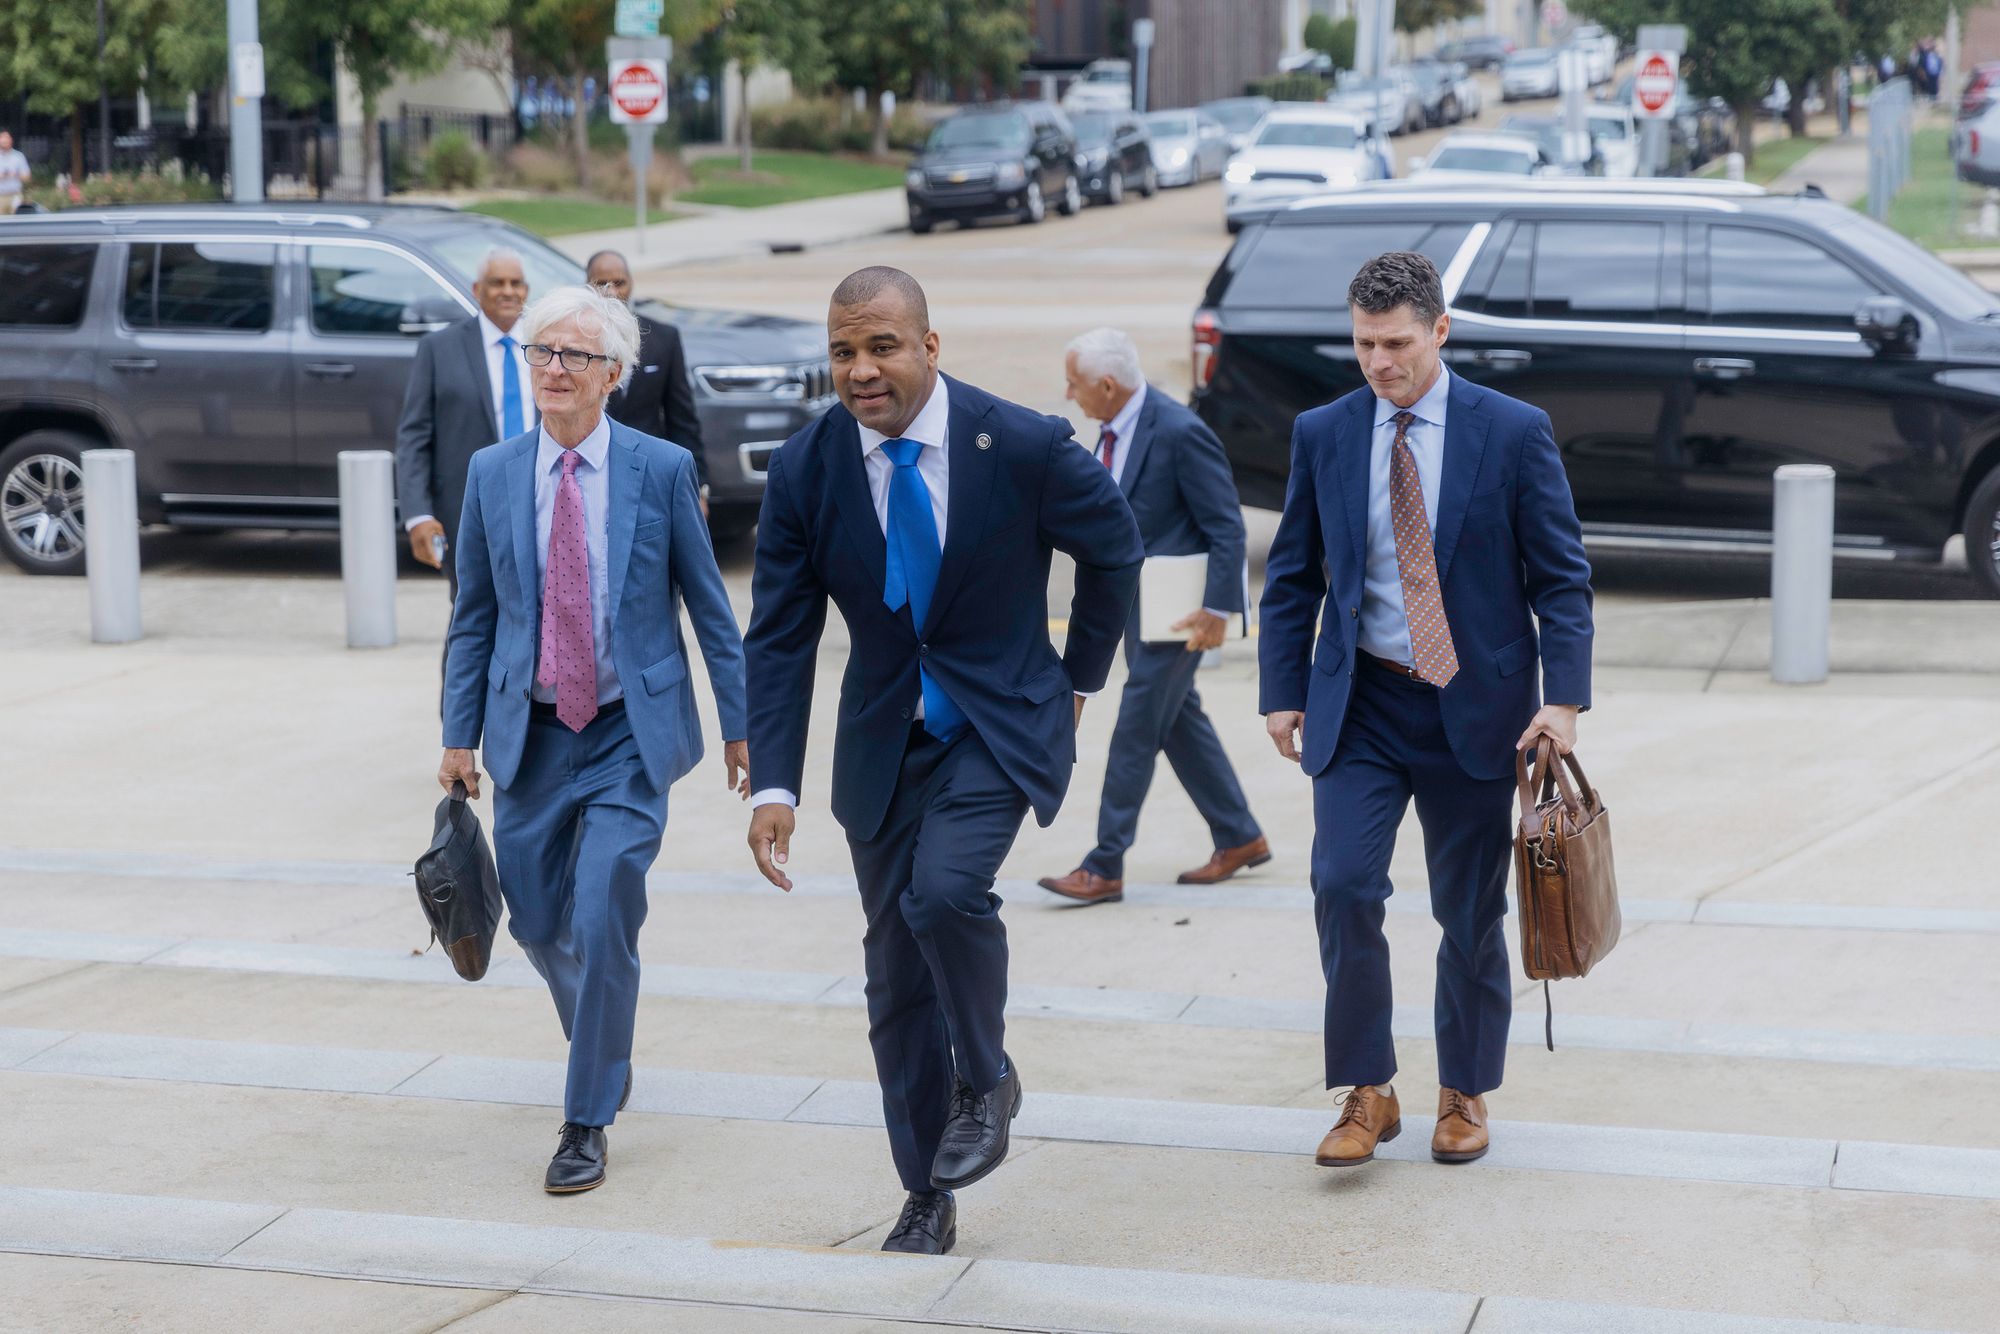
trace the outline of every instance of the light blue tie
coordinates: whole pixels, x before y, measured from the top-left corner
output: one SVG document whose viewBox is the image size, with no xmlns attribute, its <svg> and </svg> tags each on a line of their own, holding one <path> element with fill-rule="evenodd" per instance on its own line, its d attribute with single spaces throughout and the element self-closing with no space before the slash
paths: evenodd
<svg viewBox="0 0 2000 1334">
<path fill-rule="evenodd" d="M 503 352 L 501 434 L 503 440 L 513 439 L 526 431 L 516 345 L 510 335 L 503 335 L 499 342 Z"/>
<path fill-rule="evenodd" d="M 898 439 L 885 441 L 881 448 L 894 464 L 889 497 L 884 602 L 893 613 L 908 603 L 914 625 L 921 638 L 941 565 L 941 547 L 931 498 L 917 465 L 924 447 L 921 441 Z M 921 666 L 920 681 L 927 731 L 943 742 L 953 740 L 967 725 L 965 714 Z"/>
</svg>

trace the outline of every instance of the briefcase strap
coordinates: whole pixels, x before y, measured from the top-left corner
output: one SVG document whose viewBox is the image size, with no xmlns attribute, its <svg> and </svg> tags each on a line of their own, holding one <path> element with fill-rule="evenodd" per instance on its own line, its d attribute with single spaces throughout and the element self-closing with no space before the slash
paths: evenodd
<svg viewBox="0 0 2000 1334">
<path fill-rule="evenodd" d="M 1545 1041 L 1548 1049 L 1552 1053 L 1555 1049 L 1553 1043 L 1552 1008 L 1552 1000 L 1548 981 L 1545 977 L 1544 982 L 1545 1008 Z"/>
</svg>

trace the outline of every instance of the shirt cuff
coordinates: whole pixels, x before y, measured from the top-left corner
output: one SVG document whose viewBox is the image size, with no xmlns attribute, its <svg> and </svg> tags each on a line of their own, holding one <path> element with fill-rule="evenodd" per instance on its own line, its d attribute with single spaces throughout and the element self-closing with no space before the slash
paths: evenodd
<svg viewBox="0 0 2000 1334">
<path fill-rule="evenodd" d="M 425 523 L 435 521 L 434 516 L 426 514 L 405 519 L 405 528 L 406 532 L 412 531 L 418 526 Z"/>
<path fill-rule="evenodd" d="M 1094 698 L 1101 691 L 1091 691 L 1073 690 L 1073 694 L 1077 697 L 1085 699 Z"/>
<path fill-rule="evenodd" d="M 795 809 L 798 804 L 798 798 L 793 792 L 783 789 L 769 788 L 757 791 L 751 794 L 750 802 L 753 808 L 767 804 L 781 804 Z"/>
<path fill-rule="evenodd" d="M 1240 613 L 1209 607 L 1204 607 L 1203 611 L 1208 614 L 1217 617 L 1226 621 Z"/>
</svg>

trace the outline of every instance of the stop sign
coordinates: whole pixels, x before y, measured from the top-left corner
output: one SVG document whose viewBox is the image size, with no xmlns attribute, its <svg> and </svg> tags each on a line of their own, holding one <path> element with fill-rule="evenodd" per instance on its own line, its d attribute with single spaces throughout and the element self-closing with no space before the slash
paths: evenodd
<svg viewBox="0 0 2000 1334">
<path fill-rule="evenodd" d="M 1666 52 L 1654 51 L 1641 55 L 1634 81 L 1633 94 L 1636 113 L 1643 117 L 1654 118 L 1668 114 L 1676 96 L 1678 81 L 1677 63 Z"/>
<path fill-rule="evenodd" d="M 633 59 L 614 62 L 611 67 L 608 88 L 612 106 L 611 119 L 616 123 L 658 123 L 665 120 L 665 62 L 651 59 Z"/>
</svg>

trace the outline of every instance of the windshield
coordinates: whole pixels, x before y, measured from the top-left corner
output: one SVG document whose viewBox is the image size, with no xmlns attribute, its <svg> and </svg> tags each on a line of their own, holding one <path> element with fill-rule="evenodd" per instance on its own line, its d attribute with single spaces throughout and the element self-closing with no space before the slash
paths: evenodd
<svg viewBox="0 0 2000 1334">
<path fill-rule="evenodd" d="M 496 248 L 508 248 L 520 256 L 530 300 L 560 286 L 584 283 L 584 266 L 530 234 L 499 221 L 452 226 L 427 238 L 466 288 L 470 287 L 489 252 Z"/>
<path fill-rule="evenodd" d="M 1366 77 L 1348 72 L 1340 76 L 1338 86 L 1341 92 L 1348 93 L 1369 92 L 1396 88 L 1394 81 L 1383 77 Z"/>
<path fill-rule="evenodd" d="M 1589 131 L 1595 137 L 1606 140 L 1623 141 L 1629 137 L 1629 127 L 1624 117 L 1591 116 L 1588 120 Z"/>
<path fill-rule="evenodd" d="M 1146 117 L 1146 125 L 1156 137 L 1189 137 L 1195 133 L 1193 117 L 1180 113 L 1159 113 Z"/>
<path fill-rule="evenodd" d="M 1109 141 L 1118 122 L 1112 115 L 1104 112 L 1085 111 L 1071 116 L 1075 136 L 1080 144 L 1096 145 Z"/>
<path fill-rule="evenodd" d="M 1230 132 L 1241 132 L 1249 130 L 1264 116 L 1266 108 L 1256 103 L 1224 103 L 1207 106 L 1206 110 Z"/>
<path fill-rule="evenodd" d="M 1427 90 L 1435 87 L 1445 82 L 1448 76 L 1445 67 L 1438 65 L 1418 65 L 1410 67 L 1409 74 L 1420 86 Z"/>
<path fill-rule="evenodd" d="M 987 114 L 955 116 L 940 123 L 933 131 L 926 145 L 926 152 L 971 149 L 1007 149 L 1027 144 L 1030 137 L 1028 123 L 1018 112 L 1001 115 Z"/>
<path fill-rule="evenodd" d="M 1522 176 L 1531 175 L 1534 164 L 1533 154 L 1493 147 L 1447 146 L 1440 149 L 1429 162 L 1428 169 L 1504 174 Z"/>
<path fill-rule="evenodd" d="M 1257 146 L 1266 147 L 1291 146 L 1330 149 L 1351 149 L 1357 146 L 1359 135 L 1354 127 L 1337 123 L 1292 121 L 1273 121 L 1265 124 L 1255 141 Z"/>
<path fill-rule="evenodd" d="M 1550 64 L 1555 60 L 1555 52 L 1544 49 L 1535 49 L 1516 53 L 1506 58 L 1505 67 L 1516 68 Z"/>
<path fill-rule="evenodd" d="M 1966 321 L 2000 314 L 2000 299 L 1922 246 L 1861 213 L 1846 209 L 1822 209 L 1830 228 L 1845 241 L 1897 276 L 1915 295 L 1949 317 Z"/>
<path fill-rule="evenodd" d="M 1106 84 L 1122 84 L 1129 83 L 1131 78 L 1129 68 L 1123 67 L 1101 67 L 1087 72 L 1084 77 L 1084 82 Z"/>
</svg>

